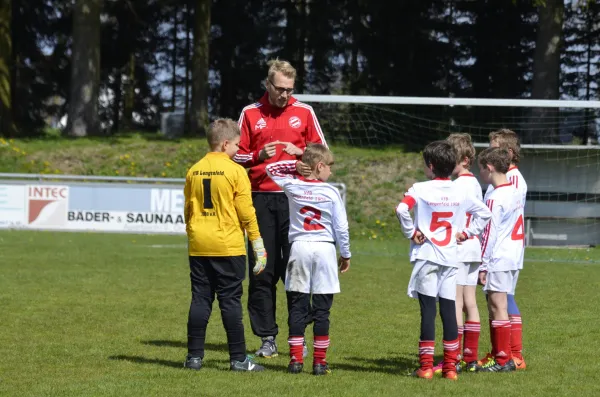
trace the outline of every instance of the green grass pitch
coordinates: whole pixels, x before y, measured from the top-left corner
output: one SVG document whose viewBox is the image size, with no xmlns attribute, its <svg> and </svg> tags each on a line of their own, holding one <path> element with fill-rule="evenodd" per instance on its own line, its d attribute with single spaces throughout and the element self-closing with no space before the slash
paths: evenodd
<svg viewBox="0 0 600 397">
<path fill-rule="evenodd" d="M 383 395 L 430 396 L 499 394 L 525 396 L 600 396 L 597 335 L 600 329 L 598 294 L 600 283 L 600 250 L 527 249 L 525 268 L 520 276 L 517 297 L 523 317 L 526 371 L 509 374 L 464 374 L 457 383 L 438 378 L 428 381 L 404 376 L 416 366 L 419 328 L 418 303 L 405 295 L 411 269 L 405 240 L 374 241 L 354 239 L 351 271 L 341 276 L 342 293 L 335 297 L 331 322 L 332 343 L 328 356 L 334 375 L 316 378 L 308 372 L 295 376 L 285 373 L 288 360 L 287 327 L 283 288 L 279 289 L 280 357 L 258 360 L 268 368 L 264 373 L 229 373 L 227 347 L 217 306 L 213 312 L 208 331 L 205 366 L 199 373 L 181 369 L 186 352 L 186 323 L 190 297 L 187 259 L 184 236 L 161 236 L 2 231 L 0 235 L 0 396 L 314 396 L 362 396 Z M 246 340 L 249 353 L 258 348 L 259 340 L 253 336 L 245 313 Z M 488 346 L 488 326 L 482 326 L 480 353 Z M 438 321 L 436 355 L 441 354 L 441 328 Z M 483 324 L 487 325 L 485 310 L 481 310 Z M 309 329 L 306 339 L 313 339 Z M 480 294 L 480 310 L 484 300 Z"/>
</svg>

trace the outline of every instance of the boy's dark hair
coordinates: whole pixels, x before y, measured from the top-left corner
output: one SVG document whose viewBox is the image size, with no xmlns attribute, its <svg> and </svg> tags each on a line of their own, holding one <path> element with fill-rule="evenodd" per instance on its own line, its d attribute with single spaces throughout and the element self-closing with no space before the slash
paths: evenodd
<svg viewBox="0 0 600 397">
<path fill-rule="evenodd" d="M 456 160 L 457 156 L 455 151 L 451 144 L 444 140 L 430 142 L 423 150 L 423 158 L 427 166 L 432 166 L 433 173 L 436 177 L 445 178 L 450 177 L 457 163 Z"/>
<path fill-rule="evenodd" d="M 510 166 L 511 160 L 510 152 L 506 149 L 497 147 L 491 148 L 486 148 L 479 154 L 478 158 L 479 164 L 483 167 L 487 167 L 488 164 L 492 165 L 496 171 L 505 174 L 508 172 Z"/>
<path fill-rule="evenodd" d="M 509 129 L 499 129 L 501 130 L 494 131 L 489 134 L 489 138 L 490 142 L 497 142 L 499 147 L 507 150 L 511 150 L 513 154 L 512 156 L 511 163 L 518 164 L 520 160 L 520 145 L 518 135 L 513 131 Z"/>
</svg>

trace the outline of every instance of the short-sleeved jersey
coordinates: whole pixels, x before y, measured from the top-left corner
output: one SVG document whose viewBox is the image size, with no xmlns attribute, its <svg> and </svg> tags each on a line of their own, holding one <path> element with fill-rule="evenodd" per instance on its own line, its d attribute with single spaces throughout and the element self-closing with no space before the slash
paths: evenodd
<svg viewBox="0 0 600 397">
<path fill-rule="evenodd" d="M 405 195 L 405 199 L 396 207 L 396 213 L 400 221 L 404 235 L 408 238 L 412 238 L 418 229 L 425 236 L 426 240 L 422 246 L 411 241 L 410 261 L 425 260 L 444 266 L 457 267 L 460 261 L 457 256 L 457 248 L 456 235 L 458 231 L 465 234 L 467 238 L 480 234 L 491 217 L 490 211 L 480 200 L 447 178 L 437 178 L 430 181 L 417 183 L 412 186 Z M 459 225 L 465 222 L 467 212 L 474 215 L 468 227 L 460 230 Z M 409 211 L 414 207 L 414 223 L 411 217 Z"/>
<path fill-rule="evenodd" d="M 190 256 L 235 256 L 246 255 L 244 236 L 244 228 L 247 232 L 249 239 L 253 241 L 260 237 L 255 211 L 252 203 L 250 183 L 245 169 L 233 161 L 225 153 L 211 152 L 188 170 L 184 189 L 185 201 L 185 213 L 186 229 L 188 237 L 188 250 Z"/>
<path fill-rule="evenodd" d="M 506 175 L 509 182 L 514 186 L 518 193 L 521 198 L 522 207 L 522 214 L 524 218 L 524 210 L 526 202 L 527 188 L 527 184 L 525 180 L 517 167 L 513 165 L 509 169 Z M 491 184 L 487 187 L 486 196 L 491 193 L 494 189 Z M 523 269 L 524 257 L 524 249 L 523 251 L 523 257 L 522 257 L 519 265 L 519 269 Z"/>
<path fill-rule="evenodd" d="M 342 257 L 347 258 L 351 257 L 349 238 L 348 222 L 344 204 L 338 190 L 331 185 L 318 180 L 308 180 L 296 173 L 296 161 L 292 160 L 269 164 L 266 168 L 267 175 L 279 186 L 283 189 L 288 198 L 290 216 L 289 241 L 314 241 L 337 242 Z"/>
<path fill-rule="evenodd" d="M 481 262 L 481 244 L 479 238 L 479 236 L 475 235 L 458 245 L 458 257 L 459 261 L 464 263 L 471 262 Z M 458 186 L 473 198 L 483 202 L 482 189 L 476 177 L 471 173 L 467 174 L 459 175 L 454 181 L 453 183 Z M 458 219 L 457 224 L 458 230 L 464 230 L 469 226 L 473 215 L 471 213 L 467 213 L 463 220 Z"/>
<path fill-rule="evenodd" d="M 519 270 L 522 263 L 524 248 L 524 231 L 523 208 L 521 196 L 515 187 L 509 183 L 497 186 L 485 195 L 484 201 L 492 213 L 492 219 L 485 229 L 482 239 L 482 262 L 480 270 L 490 271 L 504 271 Z"/>
</svg>

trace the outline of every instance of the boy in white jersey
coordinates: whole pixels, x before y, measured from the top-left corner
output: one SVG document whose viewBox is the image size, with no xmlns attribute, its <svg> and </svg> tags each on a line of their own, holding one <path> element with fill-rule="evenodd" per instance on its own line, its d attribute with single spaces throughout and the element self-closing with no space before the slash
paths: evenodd
<svg viewBox="0 0 600 397">
<path fill-rule="evenodd" d="M 266 167 L 266 172 L 283 190 L 288 197 L 290 217 L 289 240 L 291 244 L 291 250 L 285 278 L 285 286 L 288 296 L 290 361 L 287 372 L 297 374 L 303 371 L 303 349 L 305 328 L 310 309 L 312 293 L 312 305 L 314 344 L 313 375 L 327 375 L 331 373 L 326 360 L 326 353 L 330 343 L 329 334 L 329 317 L 334 294 L 341 292 L 338 276 L 338 263 L 342 274 L 350 268 L 350 252 L 348 222 L 344 204 L 338 191 L 335 187 L 325 183 L 331 174 L 331 167 L 334 163 L 333 154 L 322 144 L 311 144 L 304 152 L 302 162 L 311 167 L 311 173 L 307 178 L 296 173 L 296 161 L 283 161 L 271 164 Z M 340 259 L 336 258 L 336 241 L 340 250 Z"/>
<path fill-rule="evenodd" d="M 426 146 L 423 152 L 426 174 L 430 181 L 417 183 L 410 188 L 396 210 L 404 235 L 412 240 L 410 252 L 410 261 L 414 265 L 408 288 L 408 296 L 419 299 L 421 311 L 421 331 L 419 345 L 419 356 L 420 366 L 412 375 L 428 379 L 433 377 L 433 358 L 435 343 L 436 300 L 439 299 L 440 313 L 443 324 L 444 361 L 442 371 L 442 377 L 453 380 L 457 379 L 456 365 L 459 352 L 459 346 L 455 304 L 457 266 L 457 241 L 464 241 L 472 236 L 480 234 L 491 216 L 490 211 L 481 201 L 477 200 L 449 179 L 456 165 L 456 153 L 447 141 L 436 141 Z M 473 214 L 473 218 L 468 228 L 460 229 L 456 226 L 465 219 L 467 212 Z M 410 216 L 410 209 L 414 209 L 415 223 Z"/>
<path fill-rule="evenodd" d="M 481 260 L 481 245 L 477 235 L 472 237 L 458 245 L 458 265 L 456 289 L 456 313 L 458 329 L 459 349 L 459 354 L 462 354 L 461 364 L 470 372 L 474 372 L 477 368 L 478 354 L 478 347 L 480 332 L 480 318 L 476 298 L 476 289 L 478 278 L 478 271 Z M 469 194 L 472 198 L 482 202 L 482 188 L 470 168 L 475 162 L 475 150 L 470 135 L 465 133 L 456 133 L 450 135 L 446 140 L 452 145 L 457 155 L 457 164 L 453 172 L 454 184 Z M 459 221 L 457 225 L 460 231 L 470 225 L 472 214 L 467 213 L 465 218 Z M 434 373 L 442 373 L 443 361 L 434 367 Z M 466 323 L 463 318 L 463 311 L 466 315 Z M 464 351 L 463 348 L 463 334 L 464 336 Z"/>
<path fill-rule="evenodd" d="M 485 230 L 482 240 L 482 249 L 483 253 L 479 276 L 479 280 L 488 296 L 488 308 L 491 320 L 492 349 L 494 357 L 482 366 L 478 371 L 487 372 L 503 372 L 516 370 L 513 362 L 510 343 L 511 325 L 509 320 L 507 294 L 514 294 L 519 274 L 519 265 L 522 260 L 524 245 L 523 210 L 522 197 L 506 177 L 510 164 L 510 156 L 507 150 L 499 148 L 488 148 L 481 152 L 478 158 L 481 178 L 483 182 L 491 184 L 495 188 L 486 193 L 484 200 L 492 213 L 492 218 Z"/>
<path fill-rule="evenodd" d="M 516 133 L 507 129 L 500 129 L 489 134 L 490 143 L 490 147 L 498 147 L 508 150 L 511 161 L 509 169 L 506 175 L 508 180 L 517 190 L 522 200 L 523 208 L 525 207 L 527 190 L 527 185 L 517 166 L 520 160 L 520 146 L 518 137 Z M 517 371 L 527 368 L 522 353 L 523 346 L 522 339 L 522 324 L 521 315 L 513 294 L 507 295 L 509 319 L 511 323 L 511 350 Z M 493 357 L 493 352 L 487 354 L 485 358 L 480 361 L 483 366 Z M 523 256 L 519 263 L 519 270 L 523 269 Z M 491 192 L 494 188 L 489 184 L 486 194 Z"/>
</svg>

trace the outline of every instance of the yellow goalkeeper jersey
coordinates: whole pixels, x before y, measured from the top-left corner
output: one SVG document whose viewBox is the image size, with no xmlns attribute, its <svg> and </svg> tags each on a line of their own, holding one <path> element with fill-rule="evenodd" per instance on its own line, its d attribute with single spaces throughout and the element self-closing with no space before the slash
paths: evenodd
<svg viewBox="0 0 600 397">
<path fill-rule="evenodd" d="M 185 212 L 186 230 L 188 237 L 188 250 L 190 256 L 233 256 L 246 255 L 244 240 L 245 229 L 251 242 L 260 237 L 255 211 L 252 203 L 250 181 L 244 168 L 233 161 L 225 153 L 215 152 L 209 152 L 206 156 L 188 170 L 184 191 L 185 197 Z"/>
</svg>

